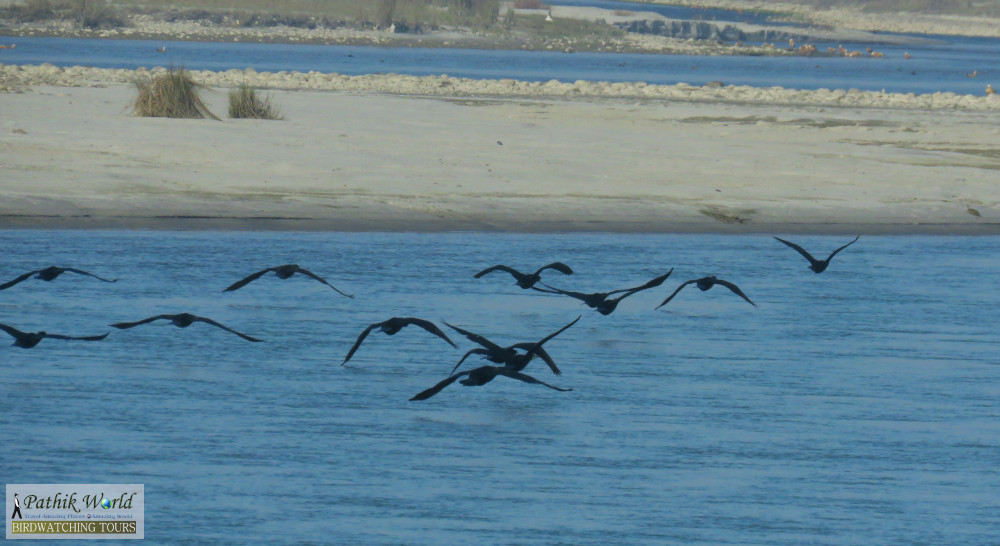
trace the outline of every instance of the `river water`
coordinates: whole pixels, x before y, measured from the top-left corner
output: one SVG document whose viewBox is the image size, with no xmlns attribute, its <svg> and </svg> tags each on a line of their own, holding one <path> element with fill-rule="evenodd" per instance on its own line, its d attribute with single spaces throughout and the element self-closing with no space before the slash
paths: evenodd
<svg viewBox="0 0 1000 546">
<path fill-rule="evenodd" d="M 10 64 L 32 64 L 51 63 L 57 66 L 83 65 L 104 68 L 149 68 L 157 66 L 183 66 L 188 69 L 221 71 L 248 68 L 263 71 L 333 72 L 351 75 L 389 73 L 493 79 L 510 78 L 527 81 L 643 81 L 650 84 L 688 83 L 696 86 L 717 80 L 729 85 L 777 86 L 802 89 L 855 89 L 907 93 L 949 92 L 982 95 L 988 82 L 1000 87 L 1000 40 L 983 38 L 948 38 L 946 42 L 911 46 L 878 46 L 885 58 L 718 56 L 588 53 L 402 47 L 398 48 L 347 46 L 204 42 L 170 42 L 166 54 L 154 51 L 165 43 L 136 40 L 95 40 L 48 38 L 17 38 L 17 48 L 3 51 L 0 61 Z M 864 49 L 865 44 L 844 44 L 851 49 Z M 911 59 L 902 57 L 908 51 Z M 976 77 L 967 76 L 975 70 Z"/>
<path fill-rule="evenodd" d="M 871 45 L 885 56 L 881 58 L 715 56 L 590 53 L 567 53 L 556 51 L 487 50 L 436 48 L 204 42 L 164 42 L 133 40 L 70 39 L 18 37 L 16 48 L 0 51 L 0 62 L 11 64 L 51 63 L 57 66 L 83 65 L 104 68 L 136 68 L 174 65 L 196 70 L 254 69 L 258 71 L 317 71 L 356 75 L 376 73 L 453 76 L 480 79 L 510 78 L 527 81 L 641 81 L 651 84 L 686 83 L 696 85 L 720 81 L 728 85 L 776 86 L 801 89 L 855 89 L 917 94 L 940 92 L 982 95 L 988 82 L 1000 87 L 1000 39 L 921 35 L 912 37 L 917 43 L 902 45 L 816 42 L 820 51 L 839 46 L 860 51 Z M 562 0 L 559 4 L 658 12 L 666 17 L 711 21 L 723 24 L 728 21 L 775 25 L 762 13 L 595 0 Z M 156 53 L 156 49 L 168 44 L 167 53 Z"/>
<path fill-rule="evenodd" d="M 1000 537 L 1000 333 L 1000 237 L 863 236 L 816 276 L 798 254 L 768 236 L 572 234 L 0 231 L 0 281 L 50 265 L 73 266 L 119 281 L 111 284 L 68 273 L 49 283 L 32 279 L 0 292 L 0 322 L 24 329 L 84 336 L 112 332 L 103 342 L 44 341 L 33 350 L 0 346 L 0 454 L 7 483 L 144 483 L 147 539 L 157 542 L 267 541 L 271 542 L 418 543 L 988 544 Z M 582 315 L 579 322 L 545 346 L 564 372 L 559 378 L 534 361 L 524 372 L 572 392 L 561 392 L 502 378 L 482 387 L 450 386 L 429 401 L 407 399 L 443 379 L 471 343 L 443 325 L 444 320 L 504 344 L 537 340 Z M 576 269 L 572 277 L 548 270 L 542 277 L 553 286 L 586 292 L 632 287 L 674 268 L 663 286 L 627 298 L 612 315 L 602 316 L 570 298 L 521 290 L 502 272 L 475 279 L 473 273 L 500 262 L 527 271 L 556 259 Z M 339 364 L 365 326 L 393 316 L 420 316 L 443 326 L 459 349 L 413 326 L 393 336 L 372 332 L 346 367 Z M 202 323 L 181 330 L 163 322 L 120 331 L 107 324 L 187 310 L 264 340 L 254 344 Z M 308 278 L 266 276 L 233 293 L 221 289 L 257 269 L 296 262 L 357 297 L 351 300 Z M 720 286 L 703 293 L 691 285 L 660 310 L 652 309 L 683 281 L 710 274 L 733 281 L 758 305 L 756 309 Z M 792 238 L 821 256 L 850 240 L 844 237 L 806 236 Z"/>
</svg>

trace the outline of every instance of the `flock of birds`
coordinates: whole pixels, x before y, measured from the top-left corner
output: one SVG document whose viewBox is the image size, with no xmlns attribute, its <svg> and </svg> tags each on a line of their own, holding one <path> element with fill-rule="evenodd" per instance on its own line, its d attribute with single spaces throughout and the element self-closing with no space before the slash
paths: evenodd
<svg viewBox="0 0 1000 546">
<path fill-rule="evenodd" d="M 426 400 L 457 381 L 464 386 L 482 386 L 501 376 L 562 391 L 573 390 L 554 386 L 522 372 L 536 356 L 557 376 L 562 373 L 544 347 L 546 343 L 574 325 L 582 315 L 537 342 L 523 342 L 504 347 L 481 335 L 444 322 L 446 326 L 478 346 L 466 352 L 445 379 L 412 397 L 411 401 Z M 597 293 L 585 293 L 561 289 L 542 281 L 542 273 L 549 269 L 571 276 L 574 270 L 560 262 L 553 262 L 531 273 L 524 273 L 505 265 L 495 265 L 474 274 L 477 279 L 495 272 L 507 273 L 513 277 L 518 287 L 576 299 L 603 315 L 610 315 L 624 299 L 636 293 L 662 285 L 671 274 L 673 269 L 639 286 Z M 357 338 L 341 364 L 345 365 L 356 353 L 366 338 L 375 330 L 391 336 L 412 324 L 458 348 L 445 332 L 431 321 L 413 317 L 393 317 L 366 327 Z M 110 324 L 113 328 L 128 329 L 166 319 L 175 326 L 186 329 L 197 321 L 224 330 L 252 343 L 263 341 L 228 327 L 212 319 L 186 313 L 162 314 L 135 321 Z M 338 289 L 318 275 L 295 264 L 287 264 L 260 270 L 230 285 L 223 292 L 235 291 L 271 272 L 281 279 L 287 279 L 297 274 L 310 278 L 349 298 L 354 297 Z M 72 336 L 40 332 L 24 332 L 6 324 L 0 324 L 0 329 L 14 338 L 14 346 L 31 349 L 45 339 L 95 341 L 104 340 L 109 334 L 89 336 Z M 66 272 L 88 276 L 104 282 L 117 282 L 80 269 L 53 266 L 28 272 L 0 285 L 0 292 L 32 278 L 50 282 Z M 684 288 L 693 284 L 703 292 L 717 285 L 724 287 L 755 307 L 755 303 L 734 283 L 712 276 L 682 282 L 656 309 L 668 304 Z M 809 268 L 817 274 L 826 271 L 835 255 L 859 240 L 860 236 L 836 249 L 825 259 L 817 259 L 799 245 L 777 237 L 775 239 L 795 250 L 809 262 Z M 457 369 L 472 355 L 478 355 L 492 363 L 461 372 Z"/>
</svg>

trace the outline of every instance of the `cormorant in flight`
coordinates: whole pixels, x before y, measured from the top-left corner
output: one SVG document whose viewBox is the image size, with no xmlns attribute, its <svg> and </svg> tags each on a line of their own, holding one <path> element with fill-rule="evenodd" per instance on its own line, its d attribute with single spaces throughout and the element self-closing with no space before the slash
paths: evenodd
<svg viewBox="0 0 1000 546">
<path fill-rule="evenodd" d="M 506 347 L 500 348 L 500 351 L 487 349 L 482 347 L 469 350 L 454 367 L 451 373 L 454 373 L 467 358 L 474 354 L 478 354 L 490 361 L 499 364 L 503 364 L 506 360 L 510 360 L 518 356 L 517 350 L 527 351 L 535 347 L 534 355 L 542 359 L 553 371 L 557 375 L 561 375 L 554 361 L 544 348 L 536 346 L 539 344 L 535 342 L 522 342 Z"/>
<path fill-rule="evenodd" d="M 416 325 L 437 336 L 443 339 L 456 348 L 458 347 L 447 337 L 447 335 L 431 322 L 423 319 L 408 317 L 394 317 L 385 321 L 368 326 L 359 336 L 354 344 L 349 351 L 342 364 L 343 365 L 352 357 L 359 347 L 362 342 L 373 330 L 378 329 L 388 335 L 393 335 L 399 332 L 403 328 L 409 325 Z"/>
<path fill-rule="evenodd" d="M 239 289 L 269 272 L 273 272 L 281 279 L 287 279 L 293 275 L 299 273 L 314 279 L 328 286 L 339 293 L 349 298 L 354 297 L 341 291 L 319 276 L 295 264 L 286 264 L 284 265 L 269 268 L 256 272 L 224 289 L 223 291 L 233 291 Z"/>
<path fill-rule="evenodd" d="M 23 332 L 5 324 L 0 324 L 0 330 L 4 331 L 16 339 L 12 345 L 24 348 L 32 348 L 46 338 L 65 340 L 99 341 L 103 339 L 108 335 L 107 333 L 97 336 L 69 336 L 54 334 L 50 334 L 44 331 L 34 332 Z"/>
<path fill-rule="evenodd" d="M 0 285 L 0 291 L 9 288 L 33 276 L 38 279 L 45 281 L 51 281 L 58 277 L 65 272 L 70 272 L 78 274 L 90 276 L 105 282 L 116 282 L 117 279 L 111 280 L 105 279 L 83 270 L 72 268 L 64 268 L 55 266 L 51 266 L 46 268 L 29 272 L 22 275 L 6 283 Z"/>
<path fill-rule="evenodd" d="M 532 288 L 540 279 L 541 272 L 547 269 L 554 269 L 567 275 L 573 274 L 573 270 L 568 266 L 560 262 L 554 262 L 540 268 L 533 273 L 528 274 L 520 272 L 510 267 L 503 265 L 496 265 L 483 270 L 473 276 L 476 278 L 480 278 L 494 271 L 504 271 L 512 275 L 516 280 L 516 285 L 524 289 Z"/>
<path fill-rule="evenodd" d="M 179 314 L 162 314 L 138 321 L 134 322 L 125 322 L 113 324 L 110 326 L 121 329 L 127 329 L 162 319 L 170 320 L 173 325 L 181 328 L 185 328 L 196 322 L 203 322 L 222 329 L 237 335 L 246 340 L 253 342 L 261 342 L 262 340 L 243 334 L 225 326 L 211 319 L 201 317 L 188 313 L 181 313 Z"/>
<path fill-rule="evenodd" d="M 718 278 L 714 276 L 709 276 L 698 279 L 690 280 L 683 283 L 668 297 L 659 305 L 654 309 L 657 309 L 666 304 L 677 295 L 678 292 L 686 286 L 693 283 L 702 291 L 706 291 L 717 285 L 722 285 L 741 297 L 755 307 L 757 305 L 749 299 L 742 291 L 739 287 L 732 283 Z"/>
<path fill-rule="evenodd" d="M 555 390 L 564 392 L 571 391 L 571 388 L 565 389 L 545 383 L 530 376 L 513 370 L 504 366 L 492 366 L 488 365 L 453 375 L 426 390 L 419 393 L 409 400 L 414 401 L 425 400 L 435 395 L 446 387 L 463 377 L 469 376 L 459 382 L 466 386 L 481 386 L 487 384 L 499 375 L 529 383 L 540 384 Z"/>
<path fill-rule="evenodd" d="M 810 262 L 809 268 L 816 273 L 821 273 L 827 269 L 832 259 L 835 255 L 855 242 L 860 238 L 859 234 L 855 239 L 832 252 L 825 260 L 818 260 L 800 246 L 796 244 L 774 236 L 774 238 L 797 251 Z"/>
<path fill-rule="evenodd" d="M 521 343 L 504 348 L 479 335 L 454 326 L 446 322 L 445 324 L 466 336 L 469 340 L 481 345 L 484 349 L 473 349 L 462 358 L 452 371 L 453 374 L 462 362 L 471 354 L 483 354 L 490 361 L 501 364 L 506 368 L 516 372 L 523 370 L 534 356 L 538 356 L 543 359 L 556 376 L 562 373 L 551 358 L 542 347 L 545 343 L 575 324 L 582 317 L 579 316 L 570 323 L 536 343 Z M 526 351 L 523 355 L 514 349 L 521 349 Z"/>
<path fill-rule="evenodd" d="M 569 296 L 580 300 L 590 307 L 594 308 L 600 313 L 604 315 L 608 315 L 612 313 L 623 299 L 643 290 L 656 287 L 660 285 L 669 277 L 673 270 L 672 268 L 667 273 L 652 280 L 641 286 L 628 289 L 617 290 L 604 293 L 592 293 L 588 294 L 558 289 L 543 283 L 548 289 L 542 289 L 535 287 L 533 289 L 543 292 L 561 294 Z M 620 293 L 624 293 L 616 298 L 609 299 L 609 296 Z"/>
</svg>

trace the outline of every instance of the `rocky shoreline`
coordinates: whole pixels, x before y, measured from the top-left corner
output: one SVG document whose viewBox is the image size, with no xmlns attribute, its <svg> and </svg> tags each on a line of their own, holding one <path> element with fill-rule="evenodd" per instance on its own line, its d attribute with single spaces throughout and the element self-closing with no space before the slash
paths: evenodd
<svg viewBox="0 0 1000 546">
<path fill-rule="evenodd" d="M 729 86 L 718 83 L 696 86 L 681 83 L 673 85 L 651 85 L 641 82 L 608 82 L 578 81 L 571 83 L 552 80 L 545 82 L 520 81 L 512 79 L 487 80 L 438 76 L 416 76 L 392 74 L 376 74 L 353 76 L 334 73 L 284 71 L 278 72 L 261 72 L 251 69 L 233 69 L 219 72 L 194 70 L 188 71 L 195 81 L 208 87 L 233 88 L 245 83 L 258 89 L 316 90 L 358 93 L 459 97 L 525 97 L 578 99 L 603 98 L 697 102 L 874 108 L 889 108 L 943 110 L 1000 110 L 1000 94 L 979 96 L 940 92 L 930 94 L 894 93 L 839 89 L 801 90 L 776 87 Z M 0 89 L 12 90 L 39 85 L 79 87 L 96 87 L 129 83 L 166 72 L 166 68 L 142 69 L 105 69 L 79 66 L 63 68 L 46 63 L 42 65 L 0 65 Z"/>
</svg>

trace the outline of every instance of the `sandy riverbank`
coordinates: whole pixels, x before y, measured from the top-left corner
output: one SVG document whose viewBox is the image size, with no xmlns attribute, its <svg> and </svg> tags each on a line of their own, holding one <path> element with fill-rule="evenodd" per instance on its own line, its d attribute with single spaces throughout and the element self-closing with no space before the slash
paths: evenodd
<svg viewBox="0 0 1000 546">
<path fill-rule="evenodd" d="M 0 93 L 0 166 L 0 227 L 87 227 L 362 230 L 491 230 L 536 231 L 581 230 L 706 232 L 915 233 L 1000 233 L 1000 191 L 996 184 L 1000 111 L 924 110 L 706 103 L 630 98 L 572 100 L 529 96 L 487 99 L 403 96 L 320 91 L 275 91 L 286 121 L 137 119 L 126 109 L 135 92 L 128 84 L 100 88 L 36 87 L 25 93 Z M 211 110 L 225 115 L 225 93 L 205 94 Z"/>
</svg>

